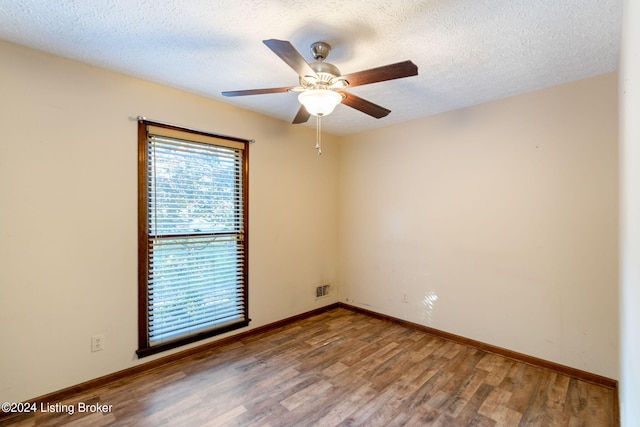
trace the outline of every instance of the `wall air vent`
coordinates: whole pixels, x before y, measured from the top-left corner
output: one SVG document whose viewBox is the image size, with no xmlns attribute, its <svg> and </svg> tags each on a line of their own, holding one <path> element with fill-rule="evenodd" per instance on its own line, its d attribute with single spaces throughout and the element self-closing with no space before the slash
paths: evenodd
<svg viewBox="0 0 640 427">
<path fill-rule="evenodd" d="M 329 293 L 330 286 L 331 285 L 327 284 L 325 285 L 324 285 L 316 287 L 316 298 L 319 298 L 327 296 Z"/>
</svg>

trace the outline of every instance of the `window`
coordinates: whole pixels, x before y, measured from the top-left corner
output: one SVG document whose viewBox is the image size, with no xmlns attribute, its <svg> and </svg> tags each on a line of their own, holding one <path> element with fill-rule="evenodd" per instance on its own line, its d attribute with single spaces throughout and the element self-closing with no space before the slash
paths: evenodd
<svg viewBox="0 0 640 427">
<path fill-rule="evenodd" d="M 248 325 L 247 249 L 248 245 L 247 216 L 248 141 L 189 130 L 170 125 L 151 122 L 141 119 L 139 125 L 139 341 L 138 357 L 142 357 Z"/>
</svg>

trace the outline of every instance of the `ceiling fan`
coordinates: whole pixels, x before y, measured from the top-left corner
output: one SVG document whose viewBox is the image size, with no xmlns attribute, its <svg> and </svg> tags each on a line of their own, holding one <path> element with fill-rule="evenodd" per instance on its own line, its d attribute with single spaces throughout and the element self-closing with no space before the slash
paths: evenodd
<svg viewBox="0 0 640 427">
<path fill-rule="evenodd" d="M 337 104 L 341 103 L 378 119 L 390 114 L 390 110 L 345 91 L 345 88 L 369 84 L 417 75 L 418 71 L 417 66 L 409 60 L 353 73 L 342 75 L 336 66 L 325 61 L 331 50 L 330 45 L 324 42 L 314 42 L 310 48 L 316 62 L 309 64 L 289 41 L 270 39 L 262 42 L 268 47 L 299 75 L 299 86 L 231 91 L 226 91 L 221 94 L 229 97 L 288 92 L 300 92 L 298 99 L 302 104 L 292 123 L 297 124 L 307 122 L 311 114 L 320 117 L 331 113 Z"/>
</svg>

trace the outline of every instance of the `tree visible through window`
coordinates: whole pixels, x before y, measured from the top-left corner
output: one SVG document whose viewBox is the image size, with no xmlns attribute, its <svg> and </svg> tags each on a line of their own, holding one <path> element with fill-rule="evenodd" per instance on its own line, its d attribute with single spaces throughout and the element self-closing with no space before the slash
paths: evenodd
<svg viewBox="0 0 640 427">
<path fill-rule="evenodd" d="M 141 120 L 139 126 L 139 355 L 141 357 L 248 325 L 247 242 L 247 162 L 246 147 L 248 141 L 198 132 Z"/>
</svg>

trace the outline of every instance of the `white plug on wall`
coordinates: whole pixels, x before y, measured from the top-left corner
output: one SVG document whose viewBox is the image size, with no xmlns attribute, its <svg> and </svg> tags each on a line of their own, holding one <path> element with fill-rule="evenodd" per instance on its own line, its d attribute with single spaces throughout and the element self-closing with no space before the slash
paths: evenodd
<svg viewBox="0 0 640 427">
<path fill-rule="evenodd" d="M 99 335 L 95 335 L 91 337 L 91 351 L 94 352 L 100 351 L 104 349 L 105 340 L 104 335 L 100 334 Z"/>
</svg>

